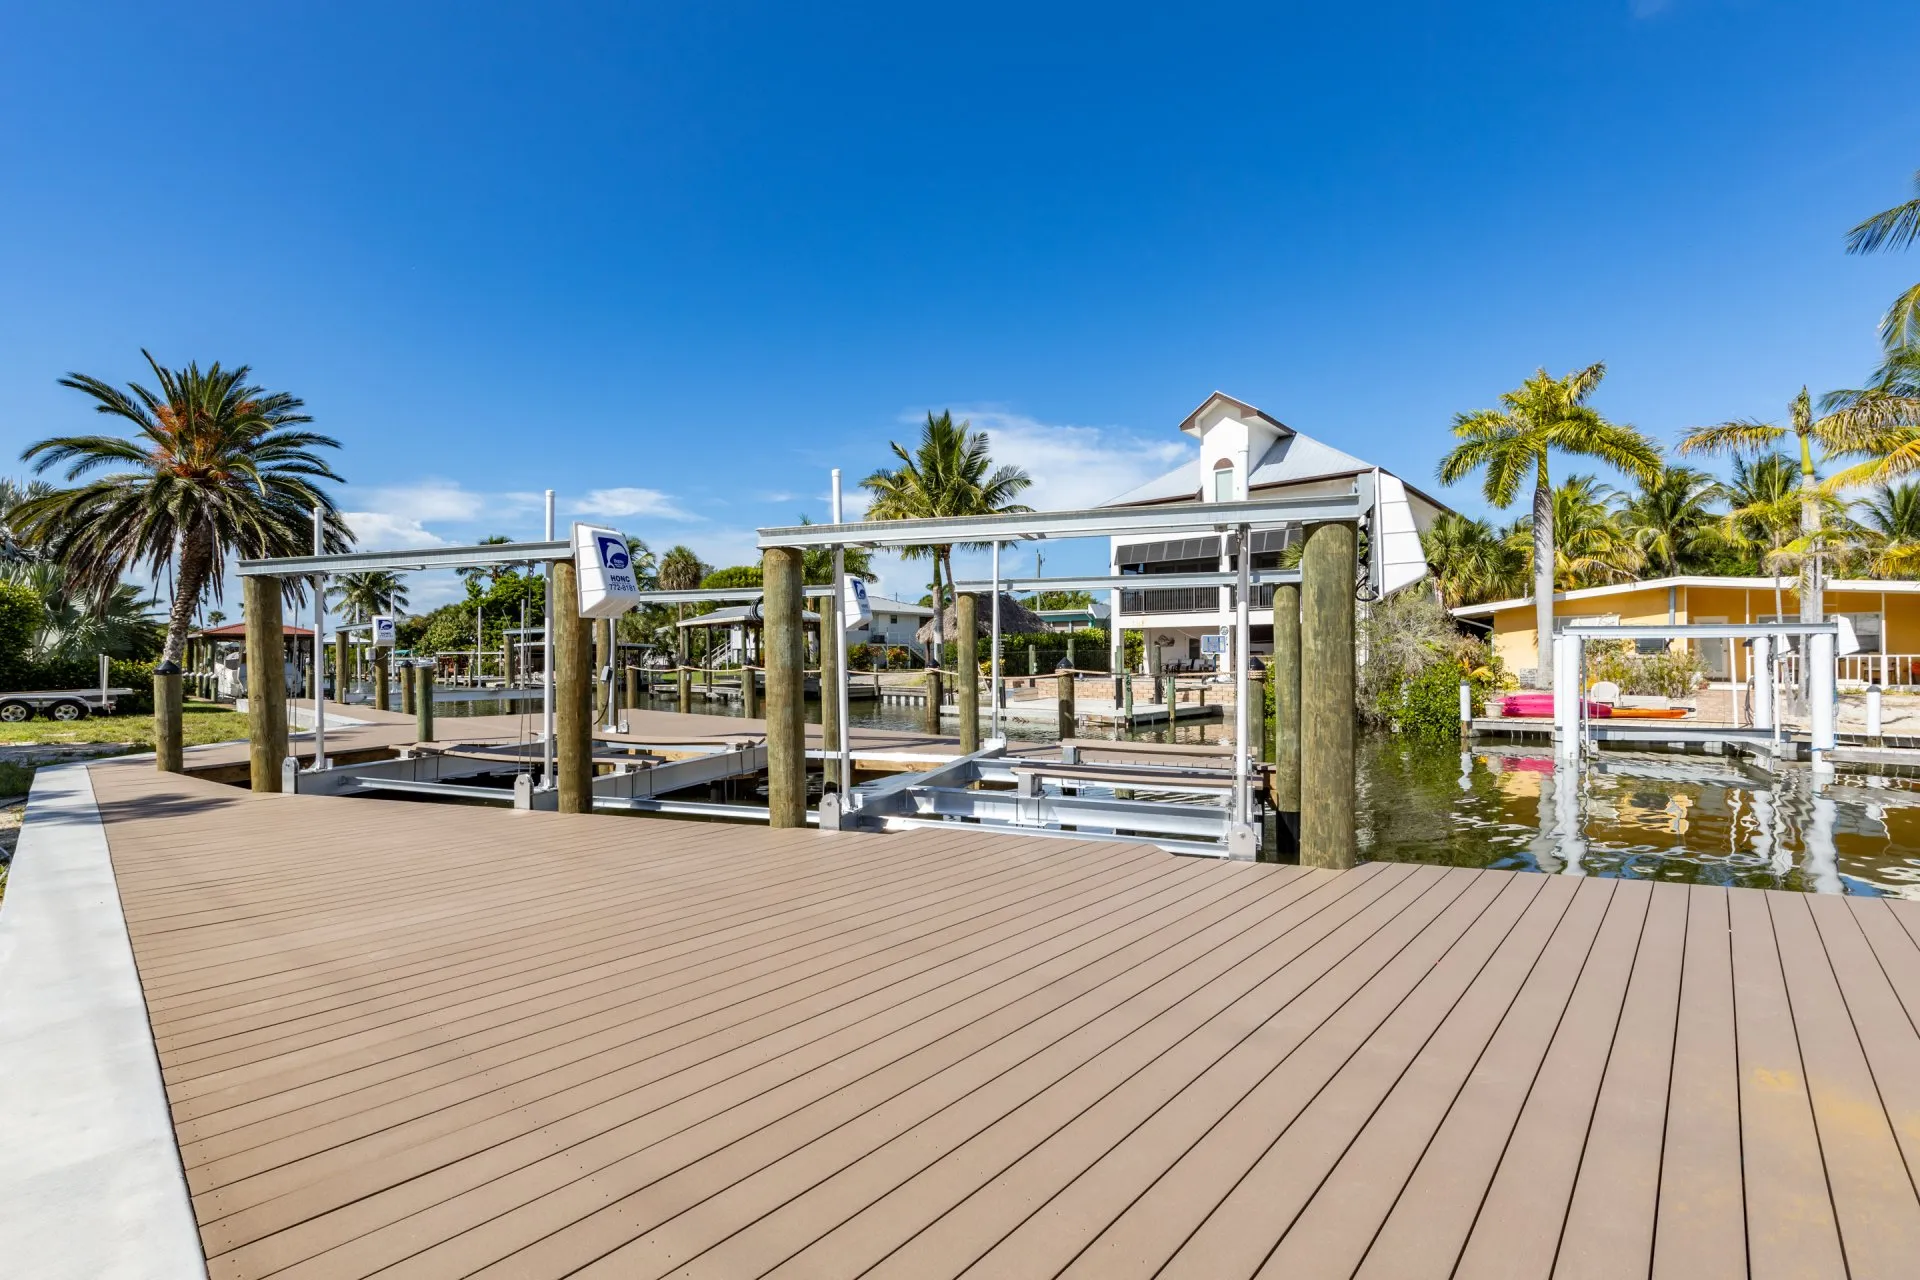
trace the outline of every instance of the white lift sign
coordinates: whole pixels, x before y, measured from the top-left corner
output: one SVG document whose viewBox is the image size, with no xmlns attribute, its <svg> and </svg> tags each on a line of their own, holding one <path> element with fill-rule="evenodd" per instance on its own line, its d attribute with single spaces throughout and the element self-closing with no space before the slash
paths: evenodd
<svg viewBox="0 0 1920 1280">
<path fill-rule="evenodd" d="M 640 604 L 640 588 L 632 566 L 629 549 L 624 539 L 617 531 L 575 523 L 573 533 L 581 616 L 589 618 L 614 618 L 627 612 Z"/>
<path fill-rule="evenodd" d="M 396 627 L 395 618 L 390 615 L 376 615 L 371 619 L 372 641 L 375 648 L 392 648 L 396 642 Z"/>
</svg>

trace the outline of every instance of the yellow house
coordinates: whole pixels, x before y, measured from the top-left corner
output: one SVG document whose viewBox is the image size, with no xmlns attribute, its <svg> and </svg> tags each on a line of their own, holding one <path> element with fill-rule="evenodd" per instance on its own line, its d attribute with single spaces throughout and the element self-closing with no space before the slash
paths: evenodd
<svg viewBox="0 0 1920 1280">
<path fill-rule="evenodd" d="M 1777 592 L 1773 578 L 1677 576 L 1555 593 L 1555 626 L 1572 619 L 1628 624 L 1744 623 L 1799 618 L 1798 596 L 1791 581 L 1783 581 Z M 1909 686 L 1920 684 L 1920 581 L 1829 580 L 1824 593 L 1824 613 L 1849 621 L 1859 650 L 1838 660 L 1840 682 Z M 1452 611 L 1461 619 L 1490 626 L 1493 648 L 1509 672 L 1533 668 L 1538 660 L 1533 598 L 1526 597 L 1465 606 Z M 1685 641 L 1699 650 L 1712 682 L 1741 682 L 1747 678 L 1745 648 L 1736 640 Z M 1642 642 L 1655 648 L 1663 642 Z"/>
</svg>

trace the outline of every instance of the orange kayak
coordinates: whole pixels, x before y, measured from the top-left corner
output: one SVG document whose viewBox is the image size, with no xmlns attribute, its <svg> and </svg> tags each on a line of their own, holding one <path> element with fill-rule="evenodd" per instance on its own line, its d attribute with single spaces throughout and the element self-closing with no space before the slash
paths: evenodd
<svg viewBox="0 0 1920 1280">
<path fill-rule="evenodd" d="M 1610 718 L 1662 720 L 1682 719 L 1689 714 L 1688 710 L 1677 708 L 1627 708 L 1613 707 Z"/>
</svg>

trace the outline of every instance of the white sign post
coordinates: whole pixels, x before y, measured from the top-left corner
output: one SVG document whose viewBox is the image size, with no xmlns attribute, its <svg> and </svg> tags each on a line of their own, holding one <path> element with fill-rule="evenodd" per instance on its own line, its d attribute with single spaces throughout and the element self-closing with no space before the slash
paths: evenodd
<svg viewBox="0 0 1920 1280">
<path fill-rule="evenodd" d="M 616 618 L 640 604 L 640 588 L 631 564 L 630 552 L 624 537 L 615 530 L 574 524 L 573 537 L 581 616 L 587 618 Z"/>
</svg>

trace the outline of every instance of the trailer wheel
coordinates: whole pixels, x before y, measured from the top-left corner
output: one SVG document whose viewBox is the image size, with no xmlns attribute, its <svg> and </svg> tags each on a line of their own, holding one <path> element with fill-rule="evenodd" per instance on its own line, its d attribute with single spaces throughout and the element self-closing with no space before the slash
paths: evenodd
<svg viewBox="0 0 1920 1280">
<path fill-rule="evenodd" d="M 34 709 L 30 704 L 15 700 L 0 702 L 0 722 L 9 723 L 20 723 L 30 720 L 34 714 Z"/>
<path fill-rule="evenodd" d="M 50 717 L 56 721 L 71 722 L 86 718 L 88 712 L 85 704 L 71 699 L 55 702 L 49 710 Z"/>
</svg>

